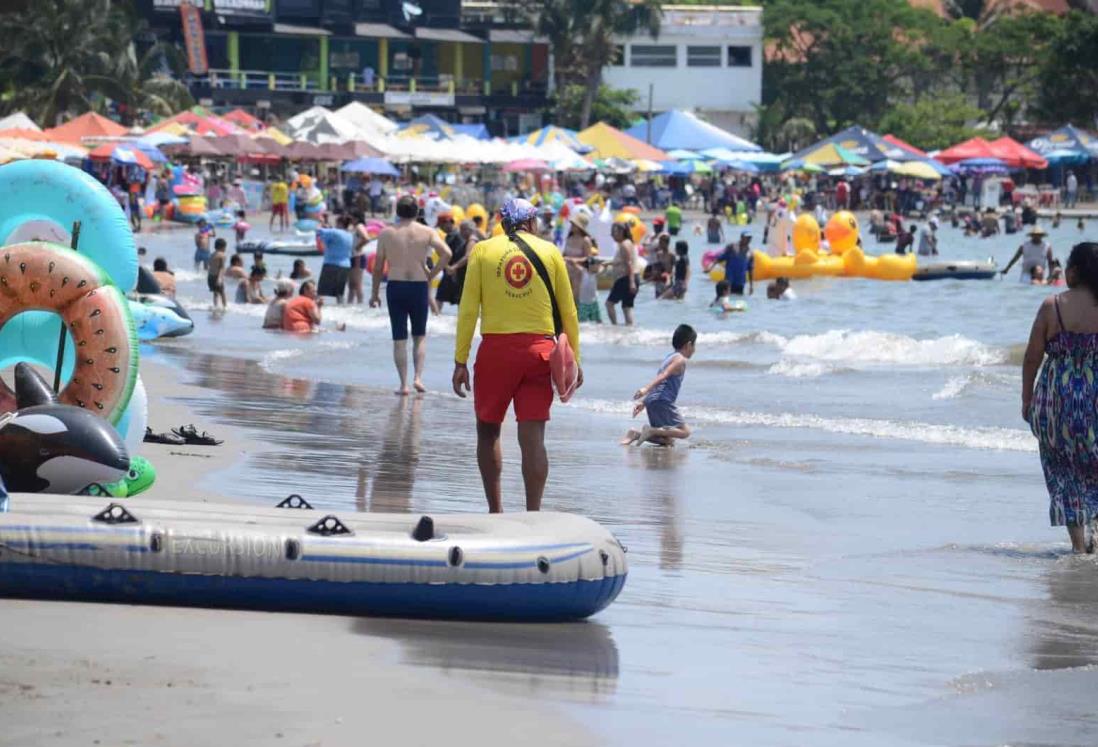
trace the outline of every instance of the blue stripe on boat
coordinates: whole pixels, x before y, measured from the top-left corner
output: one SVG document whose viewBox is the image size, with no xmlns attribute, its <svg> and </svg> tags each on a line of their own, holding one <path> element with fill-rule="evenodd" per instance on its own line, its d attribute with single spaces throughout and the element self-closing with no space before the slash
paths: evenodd
<svg viewBox="0 0 1098 747">
<path fill-rule="evenodd" d="M 138 571 L 107 570 L 83 566 L 40 563 L 11 563 L 0 566 L 0 596 L 85 601 L 251 609 L 292 612 L 508 621 L 554 621 L 584 618 L 598 612 L 614 600 L 625 583 L 626 575 L 571 582 L 527 584 L 465 584 L 342 582 Z"/>
<path fill-rule="evenodd" d="M 141 545 L 125 545 L 115 546 L 109 545 L 105 546 L 86 542 L 53 542 L 34 540 L 0 540 L 0 547 L 17 547 L 26 548 L 26 551 L 49 550 L 97 551 L 102 549 L 113 550 L 121 550 L 134 553 L 144 553 L 149 551 L 148 547 Z"/>
</svg>

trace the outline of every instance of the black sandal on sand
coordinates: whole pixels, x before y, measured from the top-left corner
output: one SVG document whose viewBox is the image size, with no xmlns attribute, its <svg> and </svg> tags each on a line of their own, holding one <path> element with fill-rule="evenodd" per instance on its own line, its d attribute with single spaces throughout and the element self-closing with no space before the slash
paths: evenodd
<svg viewBox="0 0 1098 747">
<path fill-rule="evenodd" d="M 154 433 L 150 427 L 147 427 L 143 441 L 146 443 L 152 443 L 176 445 L 181 445 L 186 442 L 182 437 L 174 433 Z"/>
<path fill-rule="evenodd" d="M 216 439 L 205 431 L 198 435 L 196 427 L 192 424 L 175 429 L 172 429 L 172 433 L 183 439 L 184 443 L 192 445 L 205 445 L 214 446 L 222 444 L 223 440 Z"/>
</svg>

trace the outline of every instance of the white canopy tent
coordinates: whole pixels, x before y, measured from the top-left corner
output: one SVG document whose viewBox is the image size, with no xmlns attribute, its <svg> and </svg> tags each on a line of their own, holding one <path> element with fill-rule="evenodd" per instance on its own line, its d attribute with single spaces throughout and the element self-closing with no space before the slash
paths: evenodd
<svg viewBox="0 0 1098 747">
<path fill-rule="evenodd" d="M 324 107 L 316 106 L 302 112 L 289 119 L 281 129 L 287 135 L 296 140 L 305 141 L 318 145 L 368 139 L 365 133 L 360 132 L 354 123 Z"/>
<path fill-rule="evenodd" d="M 352 124 L 369 141 L 376 138 L 382 137 L 396 131 L 399 125 L 386 117 L 358 101 L 354 101 L 333 112 L 335 115 Z"/>
<path fill-rule="evenodd" d="M 21 111 L 9 115 L 0 119 L 0 130 L 20 129 L 24 130 L 41 131 L 41 128 L 27 115 Z"/>
</svg>

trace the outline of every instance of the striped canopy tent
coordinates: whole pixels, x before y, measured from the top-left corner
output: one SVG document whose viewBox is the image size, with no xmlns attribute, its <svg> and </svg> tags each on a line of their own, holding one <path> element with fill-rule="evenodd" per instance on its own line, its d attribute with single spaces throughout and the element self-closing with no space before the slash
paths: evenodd
<svg viewBox="0 0 1098 747">
<path fill-rule="evenodd" d="M 999 159 L 990 142 L 981 137 L 974 137 L 938 152 L 934 157 L 945 164 L 951 164 L 973 159 Z"/>
<path fill-rule="evenodd" d="M 577 139 L 592 148 L 591 157 L 598 159 L 618 158 L 630 161 L 640 159 L 652 160 L 662 162 L 672 160 L 665 152 L 623 132 L 603 122 L 599 122 L 577 134 Z"/>
<path fill-rule="evenodd" d="M 577 131 L 553 125 L 548 125 L 532 132 L 510 139 L 514 142 L 523 143 L 536 146 L 540 146 L 550 143 L 561 143 L 575 151 L 581 153 L 590 151 L 590 147 L 581 142 L 577 137 Z"/>
<path fill-rule="evenodd" d="M 401 127 L 397 134 L 403 136 L 433 137 L 440 140 L 447 140 L 455 138 L 458 133 L 450 124 L 433 114 L 426 114 L 412 120 Z"/>
<path fill-rule="evenodd" d="M 918 156 L 886 140 L 881 136 L 862 127 L 854 125 L 795 153 L 792 158 L 805 158 L 811 153 L 828 144 L 834 144 L 870 163 L 888 159 L 899 161 L 910 160 Z"/>
<path fill-rule="evenodd" d="M 682 149 L 697 151 L 715 147 L 722 147 L 737 151 L 762 151 L 759 146 L 701 119 L 692 112 L 681 110 L 670 110 L 654 117 L 650 123 L 642 120 L 626 130 L 627 134 L 665 150 Z"/>
<path fill-rule="evenodd" d="M 115 138 L 123 136 L 129 132 L 127 128 L 107 118 L 93 112 L 87 112 L 57 127 L 48 129 L 43 132 L 44 136 L 52 140 L 78 144 L 86 141 L 107 138 Z"/>
<path fill-rule="evenodd" d="M 1042 137 L 1036 138 L 1026 143 L 1030 149 L 1044 156 L 1053 151 L 1072 151 L 1083 154 L 1092 159 L 1098 159 L 1098 137 L 1072 125 L 1068 124 Z"/>
<path fill-rule="evenodd" d="M 148 129 L 148 132 L 157 132 L 173 124 L 184 125 L 197 135 L 218 137 L 235 134 L 245 134 L 245 128 L 211 113 L 203 107 L 197 106 L 189 110 L 182 112 L 160 121 Z"/>
<path fill-rule="evenodd" d="M 237 108 L 222 116 L 223 120 L 233 123 L 250 132 L 258 132 L 264 129 L 265 125 L 261 120 L 243 109 Z"/>
<path fill-rule="evenodd" d="M 806 153 L 804 152 L 794 159 L 808 164 L 812 164 L 823 167 L 850 166 L 868 166 L 870 161 L 854 153 L 843 146 L 833 142 L 825 142 L 818 147 Z"/>
</svg>

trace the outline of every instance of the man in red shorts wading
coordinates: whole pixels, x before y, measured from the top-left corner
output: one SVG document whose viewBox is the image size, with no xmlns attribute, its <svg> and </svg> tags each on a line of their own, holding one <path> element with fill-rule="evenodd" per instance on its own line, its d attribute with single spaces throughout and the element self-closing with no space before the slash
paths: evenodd
<svg viewBox="0 0 1098 747">
<path fill-rule="evenodd" d="M 554 395 L 551 380 L 549 358 L 554 346 L 554 323 L 549 291 L 528 258 L 511 237 L 517 233 L 543 263 L 549 275 L 562 318 L 563 329 L 571 343 L 578 363 L 580 358 L 578 317 L 565 264 L 556 246 L 538 238 L 537 209 L 526 200 L 511 199 L 501 208 L 501 215 L 505 234 L 477 243 L 470 256 L 458 317 L 453 390 L 462 398 L 469 389 L 468 355 L 479 316 L 482 336 L 474 367 L 473 392 L 477 423 L 477 457 L 490 513 L 502 512 L 501 490 L 502 454 L 500 442 L 501 425 L 513 400 L 514 404 L 528 512 L 539 510 L 548 473 L 548 461 L 544 445 L 544 433 Z M 577 384 L 582 385 L 582 369 Z"/>
</svg>

